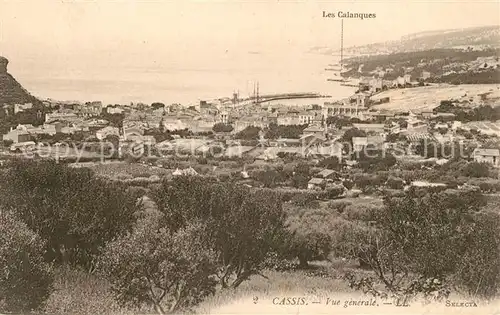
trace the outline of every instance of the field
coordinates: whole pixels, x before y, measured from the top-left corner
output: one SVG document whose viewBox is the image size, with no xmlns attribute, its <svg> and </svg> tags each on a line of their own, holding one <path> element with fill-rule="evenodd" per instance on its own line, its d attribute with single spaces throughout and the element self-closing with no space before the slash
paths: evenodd
<svg viewBox="0 0 500 315">
<path fill-rule="evenodd" d="M 397 89 L 386 90 L 370 98 L 374 101 L 389 97 L 390 102 L 373 106 L 373 108 L 378 110 L 401 111 L 413 111 L 415 114 L 423 111 L 429 111 L 438 106 L 441 100 L 457 99 L 458 100 L 468 100 L 477 98 L 478 94 L 493 92 L 486 98 L 492 100 L 500 98 L 500 85 L 496 84 L 476 84 L 472 85 L 437 85 L 413 88 Z"/>
<path fill-rule="evenodd" d="M 72 164 L 75 167 L 85 167 L 89 168 L 94 171 L 97 175 L 109 178 L 116 179 L 122 179 L 142 177 L 148 177 L 156 175 L 161 177 L 161 176 L 172 173 L 169 170 L 158 167 L 146 165 L 138 163 L 116 162 L 108 162 L 104 163 L 98 162 L 89 162 L 85 163 Z"/>
<path fill-rule="evenodd" d="M 220 290 L 214 295 L 209 297 L 188 313 L 197 314 L 328 314 L 336 313 L 349 314 L 357 314 L 367 311 L 371 313 L 373 307 L 377 309 L 378 313 L 393 312 L 397 309 L 392 305 L 383 305 L 383 300 L 376 300 L 377 306 L 355 307 L 344 304 L 358 300 L 369 301 L 371 297 L 350 289 L 341 277 L 342 273 L 353 267 L 348 263 L 338 261 L 330 264 L 315 265 L 315 268 L 328 271 L 329 275 L 314 275 L 306 270 L 283 272 L 267 270 L 263 272 L 263 276 L 254 276 L 235 290 Z M 119 306 L 113 298 L 109 283 L 101 277 L 66 267 L 60 267 L 57 272 L 56 290 L 47 301 L 46 310 L 49 314 L 74 314 L 78 315 L 109 314 L 153 314 L 152 310 Z M 416 302 L 404 309 L 414 311 L 420 314 L 429 309 L 442 313 L 445 309 L 445 302 L 424 306 L 420 302 Z M 490 303 L 475 301 L 479 307 L 473 311 L 480 311 L 485 314 L 494 309 L 498 309 L 499 303 L 494 301 Z M 303 298 L 306 305 L 279 305 L 279 302 L 288 297 Z M 450 301 L 468 301 L 467 297 L 452 295 Z M 340 300 L 339 305 L 327 305 L 327 301 Z"/>
</svg>

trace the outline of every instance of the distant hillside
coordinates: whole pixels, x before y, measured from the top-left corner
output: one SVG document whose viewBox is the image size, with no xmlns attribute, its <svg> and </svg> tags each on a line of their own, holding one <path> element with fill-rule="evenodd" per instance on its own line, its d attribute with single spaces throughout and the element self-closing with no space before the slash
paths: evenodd
<svg viewBox="0 0 500 315">
<path fill-rule="evenodd" d="M 426 82 L 460 84 L 496 84 L 500 83 L 500 49 L 487 49 L 479 51 L 469 50 L 443 49 L 424 50 L 423 51 L 405 52 L 383 55 L 376 55 L 350 58 L 344 60 L 344 63 L 349 70 L 341 74 L 345 77 L 378 77 L 388 80 L 393 80 L 401 76 L 409 74 L 413 80 L 425 80 Z"/>
<path fill-rule="evenodd" d="M 464 49 L 471 48 L 475 50 L 480 50 L 488 48 L 500 48 L 500 26 L 485 26 L 472 28 L 431 31 L 416 33 L 407 35 L 398 40 L 353 47 L 344 48 L 344 55 L 367 55 L 390 54 L 400 52 L 407 52 L 436 49 Z M 314 47 L 311 51 L 323 54 L 339 54 L 339 47 Z"/>
<path fill-rule="evenodd" d="M 38 104 L 41 102 L 33 96 L 27 91 L 23 88 L 21 84 L 17 82 L 13 76 L 7 72 L 8 59 L 4 57 L 0 56 L 0 106 L 7 104 L 20 104 L 29 103 Z"/>
</svg>

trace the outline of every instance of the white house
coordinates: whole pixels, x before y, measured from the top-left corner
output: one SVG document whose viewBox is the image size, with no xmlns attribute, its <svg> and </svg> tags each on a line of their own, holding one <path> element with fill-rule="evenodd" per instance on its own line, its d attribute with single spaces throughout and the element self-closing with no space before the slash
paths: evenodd
<svg viewBox="0 0 500 315">
<path fill-rule="evenodd" d="M 477 148 L 473 151 L 473 155 L 474 161 L 482 163 L 482 162 L 491 164 L 496 167 L 500 167 L 500 150 L 498 149 L 491 149 Z"/>
<path fill-rule="evenodd" d="M 120 135 L 119 128 L 115 127 L 108 126 L 101 129 L 96 132 L 96 138 L 100 140 L 102 140 L 106 138 L 107 136 L 114 135 L 118 136 Z"/>
</svg>

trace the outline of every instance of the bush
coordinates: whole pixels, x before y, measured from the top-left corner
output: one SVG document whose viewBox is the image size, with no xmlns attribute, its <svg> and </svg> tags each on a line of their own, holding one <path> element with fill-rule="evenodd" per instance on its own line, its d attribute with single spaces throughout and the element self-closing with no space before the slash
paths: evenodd
<svg viewBox="0 0 500 315">
<path fill-rule="evenodd" d="M 2 143 L 3 146 L 6 147 L 10 147 L 14 142 L 11 140 L 3 140 Z"/>
<path fill-rule="evenodd" d="M 328 234 L 320 232 L 306 232 L 302 234 L 304 232 L 300 231 L 295 234 L 291 251 L 298 259 L 299 263 L 302 268 L 308 267 L 308 262 L 315 260 L 323 260 L 327 259 L 331 249 L 331 238 Z"/>
<path fill-rule="evenodd" d="M 318 198 L 317 193 L 309 192 L 305 192 L 303 193 L 299 193 L 295 195 L 291 198 L 291 203 L 296 206 L 303 207 L 308 207 L 315 208 L 319 207 L 319 203 L 317 199 Z"/>
<path fill-rule="evenodd" d="M 347 206 L 345 210 L 342 215 L 346 220 L 353 221 L 363 221 L 367 222 L 371 221 L 375 221 L 381 210 L 379 206 L 368 204 L 361 204 L 357 205 L 353 204 L 348 206 Z"/>
<path fill-rule="evenodd" d="M 328 204 L 328 209 L 334 211 L 338 213 L 343 213 L 348 206 L 352 204 L 350 202 L 331 200 Z"/>
<path fill-rule="evenodd" d="M 462 170 L 462 175 L 468 177 L 477 177 L 475 178 L 484 177 L 489 177 L 490 175 L 490 169 L 489 165 L 485 163 L 471 162 L 466 165 Z"/>
<path fill-rule="evenodd" d="M 13 214 L 0 209 L 0 258 L 0 312 L 29 312 L 40 307 L 48 297 L 52 290 L 53 276 L 49 265 L 43 261 L 44 247 L 44 243 L 40 237 L 32 231 L 23 223 L 15 218 Z"/>
<path fill-rule="evenodd" d="M 389 188 L 394 189 L 403 189 L 405 184 L 405 183 L 403 179 L 391 176 L 390 176 L 387 181 L 386 184 Z"/>
<path fill-rule="evenodd" d="M 474 236 L 468 244 L 468 249 L 465 254 L 461 258 L 454 276 L 456 282 L 463 287 L 468 294 L 484 297 L 491 297 L 497 295 L 499 290 L 500 278 L 500 215 L 497 213 L 480 213 L 475 216 Z"/>
<path fill-rule="evenodd" d="M 342 185 L 336 185 L 334 186 L 330 186 L 325 189 L 325 191 L 320 194 L 322 198 L 327 199 L 334 199 L 339 197 L 343 195 L 345 191 L 345 187 Z"/>
</svg>

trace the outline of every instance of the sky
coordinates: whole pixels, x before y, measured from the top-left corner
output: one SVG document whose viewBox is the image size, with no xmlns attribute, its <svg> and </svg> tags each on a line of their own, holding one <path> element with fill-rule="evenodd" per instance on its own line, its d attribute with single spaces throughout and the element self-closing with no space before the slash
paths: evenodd
<svg viewBox="0 0 500 315">
<path fill-rule="evenodd" d="M 339 20 L 323 18 L 322 11 L 335 12 L 340 11 L 376 13 L 377 18 L 361 20 L 356 19 L 345 21 L 345 46 L 358 45 L 398 38 L 409 33 L 430 30 L 500 24 L 500 1 L 325 1 L 321 2 L 305 1 L 230 1 L 161 1 L 77 0 L 67 1 L 44 0 L 24 1 L 0 0 L 0 54 L 21 58 L 37 56 L 69 58 L 75 56 L 82 58 L 95 54 L 104 54 L 107 60 L 115 61 L 131 58 L 136 59 L 138 54 L 143 58 L 153 57 L 158 52 L 171 52 L 174 58 L 181 53 L 182 58 L 197 58 L 200 53 L 207 54 L 230 50 L 239 52 L 269 50 L 307 49 L 314 46 L 333 46 L 338 44 Z"/>
<path fill-rule="evenodd" d="M 251 52 L 272 53 L 278 56 L 292 56 L 291 52 L 304 52 L 315 46 L 326 46 L 338 48 L 340 35 L 340 22 L 338 18 L 331 19 L 323 17 L 323 11 L 329 12 L 376 13 L 375 19 L 349 19 L 344 22 L 344 47 L 397 39 L 406 34 L 424 31 L 500 24 L 500 1 L 494 1 L 265 1 L 206 1 L 58 0 L 0 0 L 0 54 L 8 58 L 10 72 L 24 79 L 46 73 L 55 76 L 65 72 L 76 76 L 103 73 L 108 69 L 117 69 L 123 66 L 134 67 L 138 69 L 181 66 L 195 69 L 225 57 L 241 63 L 239 57 Z"/>
</svg>

